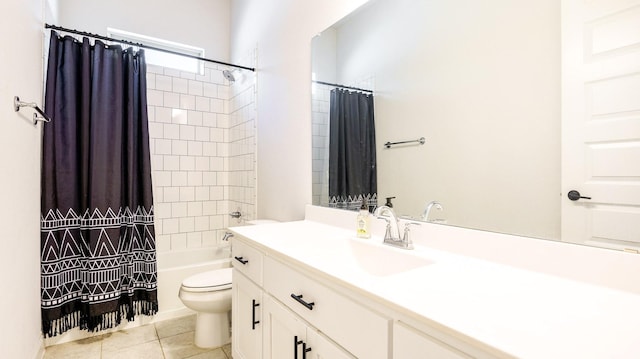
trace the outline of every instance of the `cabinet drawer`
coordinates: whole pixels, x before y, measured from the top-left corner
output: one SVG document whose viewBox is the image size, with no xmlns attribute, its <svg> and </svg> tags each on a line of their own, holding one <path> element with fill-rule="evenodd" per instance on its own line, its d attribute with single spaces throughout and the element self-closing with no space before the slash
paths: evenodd
<svg viewBox="0 0 640 359">
<path fill-rule="evenodd" d="M 250 279 L 259 285 L 262 285 L 263 271 L 263 260 L 264 256 L 261 252 L 238 239 L 237 236 L 232 238 L 232 247 L 231 252 L 232 256 L 231 260 L 234 268 L 245 275 Z"/>
<path fill-rule="evenodd" d="M 320 331 L 325 334 L 358 358 L 376 359 L 388 358 L 389 352 L 389 320 L 382 316 L 343 296 L 314 280 L 284 264 L 270 257 L 265 257 L 264 262 L 264 289 Z"/>
</svg>

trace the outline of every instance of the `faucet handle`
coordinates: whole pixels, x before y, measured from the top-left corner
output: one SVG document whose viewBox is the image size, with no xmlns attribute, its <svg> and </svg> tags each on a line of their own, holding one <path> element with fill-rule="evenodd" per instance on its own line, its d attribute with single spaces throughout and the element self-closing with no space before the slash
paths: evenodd
<svg viewBox="0 0 640 359">
<path fill-rule="evenodd" d="M 385 241 L 388 240 L 392 239 L 391 230 L 391 220 L 389 217 L 379 214 L 375 214 L 375 217 L 378 219 L 383 219 L 386 223 L 385 233 L 384 238 Z"/>
<path fill-rule="evenodd" d="M 417 222 L 406 222 L 404 228 L 404 232 L 403 241 L 408 244 L 412 243 L 411 242 L 410 237 L 410 226 L 414 225 L 416 226 L 420 226 L 421 224 Z"/>
<path fill-rule="evenodd" d="M 385 219 L 386 221 L 386 226 L 384 239 L 386 240 L 389 239 L 393 239 L 391 232 L 391 223 L 389 220 Z"/>
<path fill-rule="evenodd" d="M 410 221 L 405 223 L 404 230 L 405 236 L 410 230 L 410 226 L 414 225 L 416 226 L 420 226 L 421 224 L 417 222 L 412 222 Z"/>
<path fill-rule="evenodd" d="M 419 226 L 422 224 L 419 222 L 412 221 L 408 221 L 406 222 L 405 223 L 405 230 L 408 230 L 411 225 Z"/>
</svg>

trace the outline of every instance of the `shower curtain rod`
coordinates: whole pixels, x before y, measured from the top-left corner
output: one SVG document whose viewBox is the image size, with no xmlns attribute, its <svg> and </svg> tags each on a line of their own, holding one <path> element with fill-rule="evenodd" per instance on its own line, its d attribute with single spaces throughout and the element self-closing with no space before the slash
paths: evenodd
<svg viewBox="0 0 640 359">
<path fill-rule="evenodd" d="M 224 62 L 178 52 L 164 49 L 152 46 L 125 40 L 116 39 L 96 34 L 60 27 L 55 25 L 45 24 L 45 29 L 51 29 L 83 36 L 101 40 L 113 42 L 130 45 L 138 47 L 162 52 L 204 61 L 228 66 L 255 72 L 255 68 L 242 66 Z"/>
<path fill-rule="evenodd" d="M 363 89 L 355 87 L 348 86 L 332 83 L 331 83 L 320 81 L 313 80 L 312 82 L 325 85 L 338 87 L 341 88 L 354 90 L 359 91 L 372 93 L 373 95 L 373 91 L 371 90 Z"/>
</svg>

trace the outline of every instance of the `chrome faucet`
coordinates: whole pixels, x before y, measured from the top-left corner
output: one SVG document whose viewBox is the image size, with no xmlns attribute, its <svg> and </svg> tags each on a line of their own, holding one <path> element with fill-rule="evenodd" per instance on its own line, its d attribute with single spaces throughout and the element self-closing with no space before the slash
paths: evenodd
<svg viewBox="0 0 640 359">
<path fill-rule="evenodd" d="M 417 223 L 410 222 L 405 224 L 403 237 L 400 239 L 400 233 L 398 219 L 393 209 L 387 206 L 382 206 L 375 209 L 374 215 L 379 219 L 384 219 L 387 223 L 384 239 L 382 243 L 389 245 L 405 249 L 412 249 L 414 248 L 409 236 L 409 225 L 417 225 Z"/>
<path fill-rule="evenodd" d="M 229 241 L 230 238 L 234 237 L 234 234 L 230 232 L 226 231 L 228 232 L 225 232 L 223 238 L 222 236 L 222 241 Z"/>
<path fill-rule="evenodd" d="M 434 207 L 438 210 L 443 210 L 442 204 L 440 202 L 436 201 L 432 201 L 428 203 L 424 211 L 422 216 L 422 220 L 427 221 L 429 221 L 429 215 L 432 208 Z"/>
</svg>

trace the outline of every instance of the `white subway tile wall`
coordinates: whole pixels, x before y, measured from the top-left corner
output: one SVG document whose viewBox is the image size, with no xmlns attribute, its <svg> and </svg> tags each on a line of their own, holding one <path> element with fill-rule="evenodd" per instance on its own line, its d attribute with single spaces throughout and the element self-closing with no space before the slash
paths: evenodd
<svg viewBox="0 0 640 359">
<path fill-rule="evenodd" d="M 314 83 L 312 86 L 312 187 L 312 204 L 328 206 L 328 172 L 329 150 L 329 125 L 330 91 L 334 88 L 326 85 Z"/>
<path fill-rule="evenodd" d="M 246 75 L 244 81 L 231 84 L 223 77 L 222 72 L 227 67 L 206 63 L 203 76 L 151 65 L 147 69 L 149 128 L 154 201 L 156 220 L 155 226 L 158 251 L 172 251 L 191 248 L 226 246 L 220 241 L 227 226 L 239 224 L 228 215 L 233 211 L 241 211 L 243 220 L 254 219 L 256 210 L 255 131 L 256 126 L 255 95 L 255 77 L 251 74 Z"/>
<path fill-rule="evenodd" d="M 227 89 L 218 87 L 218 93 L 226 91 L 230 97 L 228 102 L 212 102 L 212 108 L 219 110 L 223 109 L 230 114 L 225 118 L 218 119 L 227 124 L 229 131 L 223 132 L 212 129 L 210 133 L 210 140 L 221 140 L 230 144 L 226 148 L 219 145 L 216 149 L 218 156 L 211 159 L 210 168 L 226 168 L 229 174 L 225 179 L 218 174 L 217 181 L 223 183 L 223 193 L 217 192 L 211 195 L 222 196 L 228 195 L 227 210 L 233 212 L 240 212 L 246 220 L 255 219 L 256 208 L 256 127 L 257 113 L 255 100 L 257 89 L 255 79 L 257 78 L 244 71 L 235 70 L 234 74 L 236 81 Z M 255 63 L 256 52 L 247 55 L 242 63 Z M 231 223 L 238 223 L 234 218 Z"/>
</svg>

